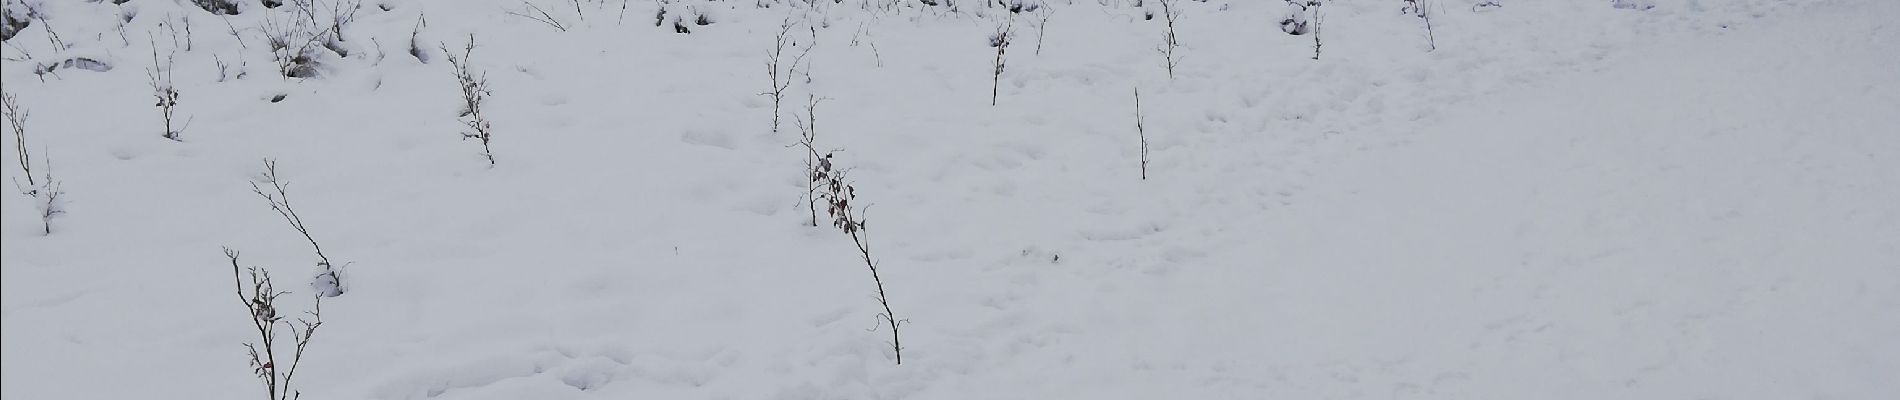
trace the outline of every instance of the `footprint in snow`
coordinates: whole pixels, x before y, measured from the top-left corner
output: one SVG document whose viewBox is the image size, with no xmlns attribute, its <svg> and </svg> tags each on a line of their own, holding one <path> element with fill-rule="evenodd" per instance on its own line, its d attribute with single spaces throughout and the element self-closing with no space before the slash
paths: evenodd
<svg viewBox="0 0 1900 400">
<path fill-rule="evenodd" d="M 690 144 L 720 148 L 728 150 L 735 150 L 736 146 L 730 134 L 722 131 L 713 131 L 694 129 L 689 129 L 681 134 L 681 141 Z"/>
</svg>

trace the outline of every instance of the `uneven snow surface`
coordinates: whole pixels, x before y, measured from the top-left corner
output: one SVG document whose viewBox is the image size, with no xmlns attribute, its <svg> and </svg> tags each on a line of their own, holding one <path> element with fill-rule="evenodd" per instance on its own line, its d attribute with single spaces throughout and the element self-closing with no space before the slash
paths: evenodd
<svg viewBox="0 0 1900 400">
<path fill-rule="evenodd" d="M 1887 0 L 1431 0 L 1432 37 L 1400 0 L 1332 0 L 1319 7 L 1323 48 L 1280 29 L 1291 8 L 1279 0 L 1181 0 L 1174 77 L 1165 70 L 1161 1 L 1052 1 L 1022 15 L 973 0 L 716 1 L 365 0 L 308 77 L 281 77 L 267 35 L 296 21 L 292 7 L 237 0 L 238 15 L 215 15 L 189 1 L 6 0 L 7 14 L 31 21 L 0 47 L 3 87 L 30 111 L 26 134 L 37 175 L 49 159 L 62 193 L 46 236 L 34 196 L 0 192 L 2 394 L 5 399 L 258 399 L 243 343 L 256 340 L 221 245 L 275 274 L 286 311 L 310 307 L 317 259 L 309 244 L 251 190 L 270 157 L 322 252 L 342 268 L 348 292 L 322 301 L 323 322 L 294 377 L 303 399 L 1900 399 L 1900 2 Z M 903 364 L 897 366 L 872 280 L 850 238 L 806 210 L 805 152 L 796 145 L 808 98 L 817 98 L 816 145 L 851 173 L 890 304 L 902 321 Z M 472 67 L 488 74 L 495 166 L 457 120 L 461 99 L 443 47 L 459 51 L 473 34 Z M 792 75 L 776 133 L 765 56 L 787 20 L 791 50 L 813 48 Z M 171 55 L 181 141 L 168 140 L 147 79 L 154 52 Z M 992 32 L 1009 20 L 1016 33 L 991 107 Z M 3 176 L 26 189 L 8 125 Z M 1139 87 L 1149 163 L 1143 181 L 1134 92 Z M 538 5 L 566 31 L 534 19 Z"/>
</svg>

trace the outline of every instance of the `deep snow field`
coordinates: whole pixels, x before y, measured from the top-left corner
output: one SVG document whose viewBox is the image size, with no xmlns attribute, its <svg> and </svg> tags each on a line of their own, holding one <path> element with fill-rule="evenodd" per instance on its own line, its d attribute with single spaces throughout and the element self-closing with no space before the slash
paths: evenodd
<svg viewBox="0 0 1900 400">
<path fill-rule="evenodd" d="M 1279 26 L 1291 11 L 1282 0 L 1180 0 L 1174 77 L 1166 69 L 1161 1 L 1053 0 L 1021 15 L 984 2 L 712 0 L 364 0 L 331 48 L 314 50 L 313 76 L 282 77 L 267 35 L 299 26 L 296 6 L 237 0 L 237 15 L 216 15 L 186 0 L 6 0 L 7 13 L 31 20 L 0 47 L 0 79 L 28 113 L 27 140 L 36 176 L 50 166 L 61 187 L 48 235 L 34 195 L 0 192 L 0 379 L 4 399 L 257 399 L 263 391 L 242 344 L 257 340 L 221 246 L 274 273 L 284 314 L 311 307 L 318 259 L 308 242 L 251 189 L 271 158 L 312 238 L 341 270 L 347 292 L 322 301 L 322 322 L 293 378 L 302 399 L 1900 399 L 1900 1 L 1880 0 L 1431 0 L 1431 32 L 1397 0 L 1331 0 L 1319 7 L 1322 47 Z M 816 97 L 816 144 L 853 178 L 882 283 L 901 324 L 903 364 L 897 365 L 872 279 L 850 237 L 825 221 L 811 227 L 798 126 Z M 443 47 L 459 50 L 474 35 L 470 65 L 487 76 L 494 166 L 462 132 L 460 91 Z M 790 76 L 776 133 L 765 55 L 788 20 L 790 53 L 812 48 Z M 156 53 L 170 56 L 180 140 L 169 140 L 148 79 Z M 992 107 L 993 32 L 1006 23 L 1015 30 Z M 10 124 L 4 131 L 5 178 L 27 191 Z M 320 0 L 315 15 L 343 9 Z"/>
</svg>

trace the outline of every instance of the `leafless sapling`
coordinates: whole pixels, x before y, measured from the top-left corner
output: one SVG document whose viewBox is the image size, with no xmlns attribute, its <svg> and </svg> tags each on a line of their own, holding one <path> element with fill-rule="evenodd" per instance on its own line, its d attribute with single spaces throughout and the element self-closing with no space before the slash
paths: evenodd
<svg viewBox="0 0 1900 400">
<path fill-rule="evenodd" d="M 181 136 L 182 127 L 174 127 L 175 113 L 180 93 L 172 84 L 173 54 L 168 54 L 161 60 L 155 40 L 148 39 L 152 46 L 153 66 L 147 70 L 148 82 L 156 101 L 154 106 L 160 108 L 164 131 L 162 137 L 175 141 L 182 141 Z"/>
<path fill-rule="evenodd" d="M 817 131 L 815 111 L 817 106 L 823 99 L 819 98 L 814 95 L 808 94 L 808 100 L 804 119 L 795 118 L 794 122 L 800 130 L 801 136 L 800 140 L 796 145 L 802 147 L 806 153 L 805 167 L 808 175 L 816 172 L 819 155 L 815 142 Z M 816 214 L 820 181 L 813 176 L 807 176 L 807 191 L 805 195 L 810 216 L 810 226 L 818 226 L 818 218 Z"/>
<path fill-rule="evenodd" d="M 830 152 L 820 155 L 812 148 L 807 147 L 817 161 L 810 171 L 810 179 L 819 185 L 819 197 L 827 206 L 827 214 L 833 221 L 833 226 L 845 233 L 851 238 L 864 264 L 869 269 L 877 290 L 874 298 L 884 310 L 877 317 L 890 327 L 892 339 L 891 343 L 897 364 L 901 365 L 902 359 L 901 352 L 902 348 L 898 330 L 907 320 L 897 318 L 889 303 L 889 298 L 882 282 L 877 263 L 869 246 L 865 215 L 865 208 L 855 206 L 855 188 L 846 175 L 846 170 L 836 168 L 834 161 L 836 152 Z"/>
<path fill-rule="evenodd" d="M 58 198 L 62 193 L 61 184 L 54 176 L 50 160 L 40 160 L 42 175 L 35 176 L 33 159 L 27 136 L 26 124 L 29 112 L 20 103 L 17 97 L 11 94 L 0 93 L 0 114 L 4 114 L 4 119 L 14 140 L 17 160 L 27 180 L 23 186 L 17 179 L 14 184 L 21 193 L 33 199 L 42 223 L 42 233 L 47 235 L 51 234 L 50 223 L 54 216 L 64 213 Z"/>
<path fill-rule="evenodd" d="M 1135 126 L 1137 130 L 1139 143 L 1140 178 L 1145 181 L 1147 177 L 1147 172 L 1149 149 L 1148 142 L 1145 135 L 1145 118 L 1142 113 L 1138 86 L 1134 89 L 1135 119 Z"/>
<path fill-rule="evenodd" d="M 780 131 L 780 111 L 784 94 L 793 82 L 793 78 L 804 59 L 815 46 L 815 27 L 811 27 L 812 41 L 804 46 L 799 46 L 790 33 L 796 23 L 788 18 L 781 23 L 781 28 L 775 37 L 773 48 L 766 53 L 767 57 L 766 66 L 771 85 L 767 91 L 760 94 L 772 99 L 772 132 Z M 797 51 L 787 60 L 787 50 Z"/>
<path fill-rule="evenodd" d="M 1170 80 L 1175 77 L 1174 71 L 1180 60 L 1180 56 L 1177 52 L 1179 45 L 1175 28 L 1177 19 L 1183 13 L 1174 0 L 1159 0 L 1162 10 L 1162 14 L 1166 27 L 1163 44 L 1158 50 L 1164 57 L 1164 65 Z"/>
<path fill-rule="evenodd" d="M 319 243 L 315 240 L 307 226 L 293 207 L 287 189 L 289 183 L 281 179 L 275 170 L 276 161 L 268 158 L 263 160 L 264 166 L 263 179 L 272 189 L 266 190 L 255 181 L 251 182 L 254 193 L 267 201 L 271 209 L 279 214 L 290 226 L 310 243 L 319 260 L 317 264 L 319 272 L 311 285 L 318 290 L 318 296 L 333 297 L 343 294 L 346 287 L 338 270 L 324 252 Z"/>
<path fill-rule="evenodd" d="M 300 392 L 294 388 L 294 375 L 315 332 L 322 325 L 321 314 L 322 296 L 313 296 L 313 310 L 306 312 L 310 319 L 297 318 L 293 321 L 279 311 L 279 298 L 291 292 L 276 290 L 267 270 L 253 266 L 248 268 L 240 267 L 238 251 L 226 247 L 224 251 L 232 268 L 238 298 L 250 317 L 252 327 L 257 335 L 256 341 L 244 343 L 253 373 L 268 391 L 265 400 L 292 400 L 300 398 Z M 288 349 L 288 367 L 279 367 L 280 339 L 289 340 L 292 347 Z M 280 331 L 287 328 L 290 334 L 287 338 L 279 338 Z M 248 270 L 249 282 L 244 278 Z"/>
<path fill-rule="evenodd" d="M 459 56 L 448 50 L 445 43 L 441 46 L 457 78 L 462 98 L 462 108 L 458 117 L 467 130 L 462 133 L 464 139 L 478 139 L 483 147 L 483 155 L 491 166 L 495 165 L 495 158 L 490 145 L 492 137 L 492 126 L 483 113 L 483 107 L 488 97 L 492 93 L 488 85 L 485 72 L 477 73 L 473 68 L 469 60 L 476 45 L 475 37 L 471 34 L 467 45 Z"/>
<path fill-rule="evenodd" d="M 997 50 L 993 61 L 992 88 L 992 106 L 996 105 L 1000 87 L 1000 76 L 1006 69 L 1006 51 L 1013 39 L 1014 34 L 1013 27 L 1013 18 L 1007 16 L 1004 25 L 999 26 L 989 39 L 989 44 Z"/>
</svg>

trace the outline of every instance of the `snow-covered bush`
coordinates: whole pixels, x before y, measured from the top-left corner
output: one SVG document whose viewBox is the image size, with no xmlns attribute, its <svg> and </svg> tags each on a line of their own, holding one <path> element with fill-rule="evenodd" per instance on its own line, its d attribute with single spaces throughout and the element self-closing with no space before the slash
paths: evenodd
<svg viewBox="0 0 1900 400">
<path fill-rule="evenodd" d="M 233 15 L 238 14 L 240 10 L 237 2 L 233 0 L 191 0 L 191 3 L 206 11 L 216 15 Z"/>
<path fill-rule="evenodd" d="M 21 1 L 7 0 L 0 4 L 0 41 L 9 40 L 30 25 L 32 20 L 32 9 L 25 3 Z"/>
<path fill-rule="evenodd" d="M 1312 32 L 1316 28 L 1311 25 L 1312 14 L 1319 5 L 1319 0 L 1286 0 L 1285 15 L 1280 24 L 1282 31 L 1292 35 L 1304 35 Z"/>
<path fill-rule="evenodd" d="M 357 0 L 336 0 L 327 4 L 314 0 L 290 0 L 288 9 L 276 7 L 261 19 L 260 29 L 266 36 L 281 76 L 288 78 L 308 78 L 318 76 L 325 55 L 324 50 L 339 57 L 347 57 L 351 51 L 344 44 L 344 31 L 353 20 L 361 5 Z"/>
</svg>

